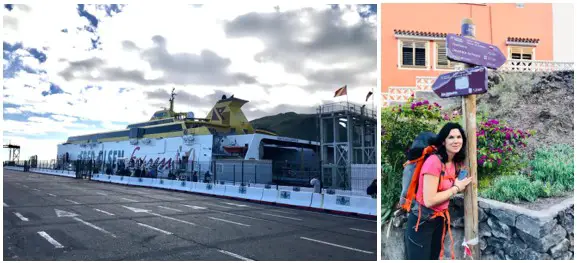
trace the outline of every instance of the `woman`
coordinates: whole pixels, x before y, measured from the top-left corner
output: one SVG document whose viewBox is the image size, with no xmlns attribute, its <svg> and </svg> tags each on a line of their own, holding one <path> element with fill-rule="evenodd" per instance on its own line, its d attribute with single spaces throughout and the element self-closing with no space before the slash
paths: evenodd
<svg viewBox="0 0 577 263">
<path fill-rule="evenodd" d="M 440 131 L 434 144 L 437 150 L 435 154 L 431 154 L 425 161 L 421 169 L 415 202 L 409 215 L 405 238 L 405 246 L 406 258 L 410 260 L 430 260 L 442 258 L 445 232 L 450 230 L 450 217 L 448 212 L 449 200 L 457 193 L 463 191 L 472 179 L 468 177 L 462 180 L 455 180 L 458 171 L 462 169 L 466 154 L 466 141 L 465 134 L 461 126 L 456 123 L 447 123 Z"/>
</svg>

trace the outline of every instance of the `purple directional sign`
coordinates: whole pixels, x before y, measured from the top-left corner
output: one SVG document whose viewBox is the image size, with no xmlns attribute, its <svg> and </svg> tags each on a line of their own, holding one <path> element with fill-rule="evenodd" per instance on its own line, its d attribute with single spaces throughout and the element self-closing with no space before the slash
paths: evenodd
<svg viewBox="0 0 577 263">
<path fill-rule="evenodd" d="M 503 65 L 507 60 L 503 53 L 496 46 L 453 34 L 448 34 L 446 40 L 447 57 L 452 60 L 480 66 L 484 66 L 489 68 L 496 69 Z"/>
<path fill-rule="evenodd" d="M 437 78 L 432 87 L 433 91 L 441 98 L 447 98 L 452 97 L 486 93 L 488 88 L 488 73 L 485 67 L 478 66 L 473 68 L 467 69 L 461 71 L 453 72 L 441 75 Z"/>
</svg>

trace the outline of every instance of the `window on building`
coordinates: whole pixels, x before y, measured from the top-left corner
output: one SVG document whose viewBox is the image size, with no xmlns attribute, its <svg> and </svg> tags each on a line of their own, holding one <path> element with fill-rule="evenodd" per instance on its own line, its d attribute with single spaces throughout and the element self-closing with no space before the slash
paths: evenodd
<svg viewBox="0 0 577 263">
<path fill-rule="evenodd" d="M 534 47 L 526 47 L 510 46 L 509 49 L 509 59 L 524 60 L 533 60 L 534 58 Z"/>
<path fill-rule="evenodd" d="M 427 68 L 427 51 L 426 53 L 427 41 L 420 41 L 402 40 L 400 46 L 400 50 L 401 66 L 408 68 Z"/>
<path fill-rule="evenodd" d="M 446 46 L 446 42 L 444 41 L 437 41 L 439 42 L 435 42 L 436 48 L 436 68 L 445 69 L 450 69 L 454 68 L 454 63 L 451 62 L 447 57 Z"/>
</svg>

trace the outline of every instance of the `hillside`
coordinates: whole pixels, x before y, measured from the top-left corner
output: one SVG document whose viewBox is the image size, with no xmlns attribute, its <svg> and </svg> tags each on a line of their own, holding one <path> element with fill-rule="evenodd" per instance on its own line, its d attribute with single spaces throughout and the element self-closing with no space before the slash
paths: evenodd
<svg viewBox="0 0 577 263">
<path fill-rule="evenodd" d="M 528 139 L 528 152 L 531 156 L 536 148 L 554 144 L 574 144 L 574 71 L 542 72 L 498 72 L 492 71 L 489 75 L 489 92 L 477 97 L 477 115 L 484 114 L 490 118 L 494 118 L 505 121 L 512 127 L 527 130 L 536 130 L 535 136 Z"/>
<path fill-rule="evenodd" d="M 299 114 L 292 112 L 287 113 L 283 113 L 271 116 L 264 117 L 250 121 L 254 128 L 270 130 L 275 132 L 280 136 L 295 138 L 306 140 L 318 141 L 319 132 L 318 131 L 318 119 L 316 114 Z"/>
<path fill-rule="evenodd" d="M 537 147 L 561 143 L 574 145 L 574 71 L 560 71 L 549 73 L 491 72 L 489 80 L 490 91 L 478 97 L 478 111 L 483 112 L 494 118 L 505 120 L 513 127 L 524 129 L 531 129 L 536 131 L 535 136 L 529 139 L 528 146 L 530 153 Z"/>
</svg>

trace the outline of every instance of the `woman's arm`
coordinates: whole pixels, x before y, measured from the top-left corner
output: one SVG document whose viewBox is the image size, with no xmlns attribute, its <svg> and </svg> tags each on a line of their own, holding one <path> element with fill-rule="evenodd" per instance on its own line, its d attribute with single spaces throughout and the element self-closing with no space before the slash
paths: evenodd
<svg viewBox="0 0 577 263">
<path fill-rule="evenodd" d="M 458 192 L 459 190 L 457 186 L 454 186 L 447 190 L 441 192 L 437 192 L 439 182 L 439 178 L 440 177 L 428 174 L 424 174 L 423 193 L 424 205 L 429 208 L 439 204 L 448 200 Z"/>
</svg>

